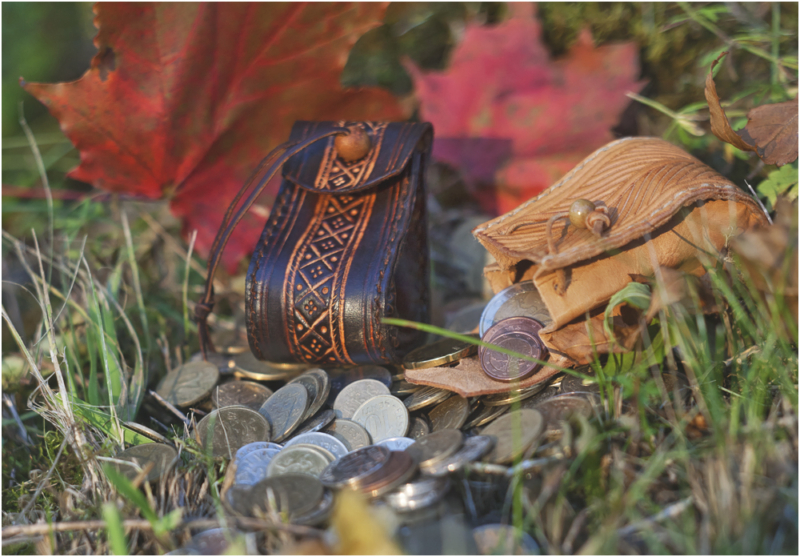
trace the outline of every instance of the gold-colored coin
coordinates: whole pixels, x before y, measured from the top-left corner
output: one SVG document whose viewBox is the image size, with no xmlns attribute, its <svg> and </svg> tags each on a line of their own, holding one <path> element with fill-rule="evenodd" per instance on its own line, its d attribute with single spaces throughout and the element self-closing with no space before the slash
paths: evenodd
<svg viewBox="0 0 800 557">
<path fill-rule="evenodd" d="M 413 393 L 403 401 L 409 412 L 415 411 L 425 407 L 430 406 L 443 401 L 453 394 L 451 391 L 428 386 Z"/>
<path fill-rule="evenodd" d="M 239 354 L 234 357 L 235 366 L 234 371 L 235 375 L 239 375 L 251 379 L 259 381 L 269 381 L 290 379 L 298 375 L 311 368 L 311 365 L 302 363 L 277 363 L 258 360 L 253 353 L 249 351 Z"/>
<path fill-rule="evenodd" d="M 481 431 L 481 435 L 492 436 L 496 437 L 497 441 L 493 450 L 487 455 L 486 460 L 499 464 L 507 464 L 522 455 L 542 436 L 545 426 L 545 420 L 541 413 L 536 410 L 520 409 L 506 414 L 495 420 Z"/>
<path fill-rule="evenodd" d="M 179 407 L 186 407 L 196 404 L 209 396 L 219 379 L 220 374 L 217 366 L 208 362 L 200 361 L 198 362 L 189 362 L 170 371 L 160 383 L 157 389 L 158 394 L 170 403 Z"/>
<path fill-rule="evenodd" d="M 214 388 L 212 392 L 212 401 L 215 408 L 219 408 L 236 405 L 241 405 L 249 408 L 257 412 L 268 398 L 273 394 L 272 390 L 260 384 L 249 381 L 232 381 Z"/>
<path fill-rule="evenodd" d="M 156 443 L 148 443 L 141 445 L 134 446 L 116 455 L 115 459 L 134 463 L 136 466 L 114 463 L 115 468 L 129 479 L 132 480 L 138 476 L 140 470 L 144 469 L 149 463 L 153 464 L 145 479 L 149 482 L 156 482 L 168 471 L 178 458 L 178 453 L 172 446 Z"/>
<path fill-rule="evenodd" d="M 477 353 L 478 345 L 454 339 L 446 338 L 430 344 L 414 349 L 405 356 L 403 363 L 404 369 L 417 369 L 441 366 L 449 363 L 454 362 Z M 467 335 L 477 339 L 478 335 Z"/>
</svg>

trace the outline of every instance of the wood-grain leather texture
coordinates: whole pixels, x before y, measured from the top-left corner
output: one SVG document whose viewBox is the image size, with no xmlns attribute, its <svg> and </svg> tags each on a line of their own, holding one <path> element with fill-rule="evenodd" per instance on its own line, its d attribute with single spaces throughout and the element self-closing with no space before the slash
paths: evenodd
<svg viewBox="0 0 800 557">
<path fill-rule="evenodd" d="M 397 317 L 425 322 L 429 319 L 429 275 L 424 182 L 424 172 L 434 134 L 430 124 L 361 122 L 371 141 L 371 149 L 363 159 L 347 163 L 336 155 L 333 136 L 317 142 L 290 158 L 283 166 L 283 181 L 270 217 L 255 250 L 247 276 L 246 293 L 247 327 L 250 348 L 258 358 L 276 362 L 305 362 L 319 364 L 395 363 L 423 337 L 420 332 L 382 325 L 382 317 Z M 297 122 L 289 139 L 296 142 L 328 128 L 356 125 L 351 122 Z"/>
<path fill-rule="evenodd" d="M 697 274 L 704 272 L 699 260 L 706 255 L 722 252 L 730 238 L 748 229 L 767 222 L 763 212 L 754 199 L 718 173 L 676 146 L 657 138 L 625 138 L 610 143 L 590 155 L 557 183 L 516 209 L 476 228 L 473 233 L 498 262 L 486 267 L 485 273 L 495 291 L 522 280 L 533 279 L 554 321 L 543 332 L 543 340 L 553 331 L 603 305 L 636 275 L 653 276 L 656 269 L 662 266 Z M 552 216 L 569 210 L 571 202 L 583 198 L 606 207 L 611 226 L 598 237 L 586 228 L 577 228 L 565 219 L 552 226 L 553 253 L 548 246 L 547 221 Z"/>
</svg>

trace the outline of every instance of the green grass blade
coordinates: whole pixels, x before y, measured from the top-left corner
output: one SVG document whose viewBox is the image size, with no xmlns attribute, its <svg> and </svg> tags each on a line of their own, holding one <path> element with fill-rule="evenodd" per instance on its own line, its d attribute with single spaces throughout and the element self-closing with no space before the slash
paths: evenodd
<svg viewBox="0 0 800 557">
<path fill-rule="evenodd" d="M 103 468 L 105 475 L 119 493 L 122 496 L 133 504 L 139 509 L 146 520 L 147 520 L 155 527 L 159 520 L 157 515 L 148 502 L 144 494 L 133 486 L 132 482 L 125 476 L 110 465 L 104 465 Z"/>
<path fill-rule="evenodd" d="M 546 366 L 578 376 L 583 377 L 583 374 L 578 374 L 573 371 L 514 351 L 479 340 L 473 337 L 457 333 L 431 325 L 397 318 L 383 318 L 380 322 L 389 325 L 412 328 L 426 332 L 435 334 L 458 340 L 472 344 L 489 348 L 493 350 L 516 358 Z"/>
<path fill-rule="evenodd" d="M 119 512 L 115 505 L 109 502 L 104 504 L 102 508 L 102 515 L 106 525 L 107 535 L 112 554 L 117 555 L 129 555 L 127 540 L 125 535 L 121 517 Z"/>
<path fill-rule="evenodd" d="M 121 215 L 122 225 L 125 238 L 128 263 L 131 270 L 132 277 L 137 306 L 146 344 L 146 353 L 150 353 L 151 342 L 147 317 L 143 298 L 138 265 L 136 260 L 132 237 L 126 211 L 122 210 Z"/>
</svg>

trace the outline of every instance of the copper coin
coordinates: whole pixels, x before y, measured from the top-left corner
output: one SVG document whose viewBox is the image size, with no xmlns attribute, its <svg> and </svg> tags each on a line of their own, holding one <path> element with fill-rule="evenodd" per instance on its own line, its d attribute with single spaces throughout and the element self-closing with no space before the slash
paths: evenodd
<svg viewBox="0 0 800 557">
<path fill-rule="evenodd" d="M 271 389 L 257 383 L 248 381 L 232 381 L 215 387 L 212 393 L 212 401 L 215 408 L 220 408 L 230 406 L 239 405 L 247 407 L 257 412 L 263 404 L 273 393 Z"/>
<path fill-rule="evenodd" d="M 387 447 L 375 445 L 371 445 L 351 452 L 330 464 L 319 477 L 323 484 L 329 487 L 338 488 L 357 485 L 387 463 L 392 451 Z"/>
<path fill-rule="evenodd" d="M 539 339 L 538 332 L 543 328 L 541 324 L 533 319 L 525 317 L 513 317 L 501 321 L 492 326 L 483 337 L 482 341 L 537 359 L 541 360 L 545 352 L 544 346 Z M 493 379 L 501 381 L 510 381 L 524 379 L 541 366 L 536 363 L 512 356 L 481 346 L 479 350 L 479 355 L 482 368 L 485 373 Z"/>
<path fill-rule="evenodd" d="M 417 466 L 412 456 L 408 453 L 404 451 L 391 451 L 391 455 L 385 466 L 382 467 L 375 473 L 366 478 L 360 483 L 359 487 L 362 492 L 373 497 L 378 497 L 395 489 L 411 478 L 417 470 Z"/>
</svg>

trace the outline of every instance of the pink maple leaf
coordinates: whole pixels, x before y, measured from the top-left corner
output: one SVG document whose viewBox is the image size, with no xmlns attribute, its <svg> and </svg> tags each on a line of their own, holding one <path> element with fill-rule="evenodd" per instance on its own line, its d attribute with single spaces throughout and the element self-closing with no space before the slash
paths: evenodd
<svg viewBox="0 0 800 557">
<path fill-rule="evenodd" d="M 445 71 L 424 73 L 410 62 L 407 66 L 415 82 L 417 96 L 421 103 L 421 118 L 433 123 L 436 131 L 433 157 L 459 168 L 471 185 L 490 184 L 496 186 L 490 201 L 499 214 L 510 210 L 549 186 L 587 155 L 613 138 L 610 131 L 629 102 L 626 92 L 639 92 L 645 82 L 637 81 L 639 70 L 637 47 L 633 42 L 595 47 L 589 30 L 581 31 L 577 42 L 564 57 L 554 61 L 541 41 L 541 27 L 530 5 L 511 4 L 512 18 L 496 26 L 468 25 L 461 43 L 455 48 L 449 68 Z"/>
</svg>

